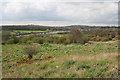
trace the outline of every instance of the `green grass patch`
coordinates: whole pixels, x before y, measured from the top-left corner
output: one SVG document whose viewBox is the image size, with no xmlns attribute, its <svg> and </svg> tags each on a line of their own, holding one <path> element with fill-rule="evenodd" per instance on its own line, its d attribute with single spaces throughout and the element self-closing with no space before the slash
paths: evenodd
<svg viewBox="0 0 120 80">
<path fill-rule="evenodd" d="M 44 32 L 48 32 L 46 31 L 34 30 L 15 30 L 11 31 L 11 34 L 15 34 L 20 33 L 20 34 L 27 33 L 35 33 Z"/>
<path fill-rule="evenodd" d="M 20 78 L 32 78 L 30 77 L 37 78 L 95 78 L 102 78 L 106 77 L 111 78 L 117 77 L 117 74 L 118 70 L 116 66 L 118 65 L 118 56 L 112 55 L 110 56 L 108 54 L 111 53 L 116 53 L 118 52 L 118 48 L 115 46 L 118 45 L 118 41 L 111 43 L 98 43 L 94 42 L 93 44 L 89 44 L 85 45 L 77 44 L 64 45 L 60 44 L 37 44 L 40 51 L 39 53 L 33 56 L 33 58 L 34 62 L 31 64 L 22 64 L 16 67 L 14 65 L 16 64 L 16 60 L 19 60 L 23 58 L 23 57 L 27 58 L 28 57 L 25 53 L 23 49 L 24 46 L 26 46 L 26 44 L 8 44 L 2 45 L 2 71 L 3 77 L 8 78 L 15 78 L 16 76 Z M 91 57 L 94 56 L 101 54 L 107 54 L 107 56 L 112 58 L 108 60 L 107 57 L 105 60 L 104 58 L 101 60 L 96 60 L 92 59 L 84 60 L 81 56 L 85 57 L 86 59 Z M 53 57 L 53 58 L 49 60 L 40 60 L 44 57 L 42 56 L 47 56 L 49 55 Z M 101 56 L 97 57 L 98 58 Z M 75 56 L 72 56 L 73 55 Z M 8 75 L 9 74 L 11 75 Z"/>
<path fill-rule="evenodd" d="M 67 36 L 69 34 L 52 34 L 54 35 L 50 35 L 53 36 L 59 37 L 62 36 Z"/>
</svg>

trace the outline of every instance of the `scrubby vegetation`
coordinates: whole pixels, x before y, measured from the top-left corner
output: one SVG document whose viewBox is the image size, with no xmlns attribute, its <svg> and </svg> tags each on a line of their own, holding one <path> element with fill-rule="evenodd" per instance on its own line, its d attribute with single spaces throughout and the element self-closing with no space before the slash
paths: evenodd
<svg viewBox="0 0 120 80">
<path fill-rule="evenodd" d="M 28 44 L 35 43 L 40 43 L 38 44 L 48 43 L 63 44 L 68 44 L 75 43 L 84 44 L 88 42 L 89 41 L 113 41 L 118 40 L 118 30 L 114 29 L 116 30 L 112 29 L 104 29 L 106 30 L 100 29 L 93 29 L 90 31 L 80 31 L 80 29 L 78 28 L 72 28 L 70 32 L 66 35 L 67 34 L 63 35 L 62 33 L 61 37 L 59 33 L 59 36 L 43 35 L 32 35 L 32 34 L 28 36 L 23 36 L 18 39 L 18 37 L 16 37 L 11 34 L 10 33 L 10 32 L 3 31 L 3 39 L 2 43 L 5 44 L 9 44 L 24 43 Z"/>
<path fill-rule="evenodd" d="M 118 40 L 118 30 L 116 29 L 103 29 L 105 30 L 101 29 L 94 29 L 89 32 L 90 36 L 90 40 L 95 41 L 109 41 L 113 39 L 113 38 L 117 38 Z"/>
<path fill-rule="evenodd" d="M 88 31 L 81 31 L 81 29 L 77 28 L 71 28 L 70 32 L 63 34 L 42 34 L 38 35 L 34 34 L 24 35 L 18 36 L 14 35 L 9 31 L 3 31 L 2 38 L 3 36 L 2 43 L 2 54 L 3 52 L 2 59 L 2 64 L 3 62 L 2 68 L 3 78 L 117 78 L 118 76 L 118 48 L 118 33 L 116 29 L 92 29 Z"/>
<path fill-rule="evenodd" d="M 88 42 L 89 41 L 113 41 L 118 40 L 118 33 L 116 29 L 115 30 L 113 29 L 108 29 L 104 30 L 100 29 L 92 29 L 91 31 L 87 31 L 83 32 L 79 30 L 81 29 L 76 28 L 72 28 L 74 29 L 71 29 L 70 33 L 66 35 L 67 34 L 59 36 L 43 35 L 32 35 L 32 34 L 28 36 L 26 36 L 20 37 L 18 40 L 18 37 L 16 37 L 10 34 L 10 32 L 3 32 L 3 39 L 2 43 L 5 44 L 9 44 L 24 43 L 28 44 L 37 43 L 41 44 L 45 43 L 49 43 L 62 44 L 68 44 L 75 43 L 84 44 Z"/>
<path fill-rule="evenodd" d="M 105 43 L 107 42 L 100 42 L 102 43 L 95 42 L 91 44 L 82 45 L 80 44 L 72 44 L 68 45 L 56 44 L 34 44 L 37 45 L 40 52 L 39 52 L 35 55 L 32 56 L 34 57 L 30 60 L 27 60 L 28 55 L 24 54 L 25 52 L 23 49 L 23 47 L 28 45 L 29 47 L 29 44 L 11 44 L 3 45 L 3 49 L 2 52 L 4 53 L 2 57 L 2 65 L 3 63 L 2 69 L 3 77 L 6 78 L 48 78 L 117 78 L 118 76 L 118 57 L 117 53 L 118 47 L 118 42 L 117 41 L 113 42 Z"/>
</svg>

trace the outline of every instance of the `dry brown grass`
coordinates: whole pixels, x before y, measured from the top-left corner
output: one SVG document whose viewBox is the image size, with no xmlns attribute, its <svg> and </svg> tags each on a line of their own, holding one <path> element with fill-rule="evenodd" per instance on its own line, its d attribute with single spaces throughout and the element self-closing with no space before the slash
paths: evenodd
<svg viewBox="0 0 120 80">
<path fill-rule="evenodd" d="M 63 63 L 65 59 L 66 60 L 76 60 L 74 61 L 81 60 L 81 61 L 88 60 L 98 60 L 96 61 L 101 60 L 111 60 L 115 58 L 117 58 L 115 57 L 119 54 L 117 53 L 102 53 L 94 56 L 82 55 L 71 55 L 63 57 L 60 57 L 58 60 L 60 59 L 62 61 L 59 61 Z"/>
<path fill-rule="evenodd" d="M 70 57 L 68 58 L 75 60 L 107 60 L 105 59 L 109 60 L 113 59 L 119 54 L 117 53 L 103 53 L 93 56 L 88 56 L 80 55 L 82 56 L 74 55 L 70 55 Z"/>
<path fill-rule="evenodd" d="M 110 41 L 100 42 L 96 42 L 99 43 L 113 43 L 117 41 L 118 40 L 114 41 Z"/>
</svg>

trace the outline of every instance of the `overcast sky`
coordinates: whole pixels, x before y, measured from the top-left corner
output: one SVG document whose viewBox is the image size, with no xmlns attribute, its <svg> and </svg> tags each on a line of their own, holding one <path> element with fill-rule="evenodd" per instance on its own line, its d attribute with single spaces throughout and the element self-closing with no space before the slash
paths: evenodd
<svg viewBox="0 0 120 80">
<path fill-rule="evenodd" d="M 118 0 L 81 0 L 21 0 L 3 0 L 1 1 L 0 2 L 0 21 L 3 21 L 0 24 L 31 24 L 48 25 L 69 25 L 117 25 L 118 21 L 117 22 L 118 16 Z"/>
</svg>

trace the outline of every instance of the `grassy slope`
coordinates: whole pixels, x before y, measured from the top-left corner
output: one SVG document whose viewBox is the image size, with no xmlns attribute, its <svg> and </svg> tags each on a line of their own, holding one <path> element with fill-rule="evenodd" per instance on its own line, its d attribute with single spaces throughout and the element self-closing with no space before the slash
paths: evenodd
<svg viewBox="0 0 120 80">
<path fill-rule="evenodd" d="M 39 49 L 42 51 L 36 55 L 34 55 L 34 58 L 33 58 L 35 62 L 31 64 L 22 64 L 16 67 L 12 65 L 16 63 L 15 61 L 22 58 L 22 57 L 26 57 L 28 56 L 23 54 L 24 52 L 22 49 L 24 45 L 25 44 L 20 45 L 20 44 L 3 45 L 2 55 L 3 61 L 3 77 L 7 77 L 28 78 L 35 78 L 48 77 L 52 78 L 57 77 L 69 78 L 69 77 L 73 78 L 74 77 L 80 78 L 93 77 L 117 77 L 118 66 L 116 65 L 118 64 L 117 61 L 118 56 L 117 55 L 118 46 L 118 42 L 113 42 L 115 43 L 96 43 L 84 45 L 74 44 L 69 45 L 51 44 L 43 44 L 39 45 Z M 40 60 L 41 57 L 42 59 L 42 55 L 50 55 L 54 57 L 53 59 L 49 60 Z"/>
</svg>

